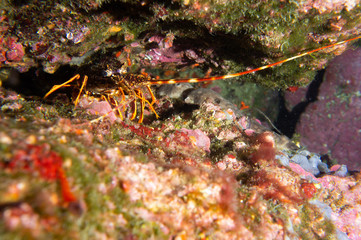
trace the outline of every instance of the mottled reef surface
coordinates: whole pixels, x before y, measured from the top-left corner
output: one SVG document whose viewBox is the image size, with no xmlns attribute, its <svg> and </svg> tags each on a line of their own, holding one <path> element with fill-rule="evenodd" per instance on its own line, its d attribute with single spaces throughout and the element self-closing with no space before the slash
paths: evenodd
<svg viewBox="0 0 361 240">
<path fill-rule="evenodd" d="M 361 27 L 360 1 L 194 1 L 190 0 L 150 1 L 112 0 L 48 1 L 44 0 L 14 1 L 8 0 L 0 3 L 0 198 L 0 239 L 361 239 L 361 190 L 359 165 L 342 160 L 329 146 L 333 143 L 326 130 L 337 136 L 337 143 L 352 155 L 359 130 L 344 121 L 357 121 L 361 89 L 356 84 L 359 73 L 349 74 L 350 79 L 337 77 L 337 60 L 318 89 L 320 102 L 311 102 L 308 87 L 317 71 L 323 68 L 331 58 L 342 53 L 348 46 L 344 44 L 288 63 L 237 79 L 217 82 L 211 85 L 191 84 L 164 85 L 152 88 L 157 99 L 154 104 L 142 100 L 150 97 L 146 88 L 135 95 L 137 104 L 120 94 L 111 98 L 94 94 L 81 94 L 77 107 L 73 104 L 82 81 L 75 81 L 42 99 L 53 85 L 65 82 L 76 74 L 89 77 L 86 89 L 92 93 L 101 92 L 101 87 L 111 90 L 106 74 L 110 72 L 140 74 L 163 78 L 181 78 L 219 75 L 243 71 L 281 60 L 296 54 L 360 35 Z M 275 120 L 279 114 L 279 101 L 284 101 L 290 115 L 298 103 L 308 102 L 308 109 L 297 127 L 314 135 L 303 134 L 293 141 L 273 131 L 267 119 Z M 343 59 L 351 59 L 357 47 L 350 47 Z M 138 124 L 143 102 L 145 106 L 144 121 Z M 138 110 L 135 119 L 131 121 L 134 110 Z M 317 139 L 317 129 L 324 129 Z M 307 147 L 299 146 L 299 142 L 306 143 Z"/>
</svg>

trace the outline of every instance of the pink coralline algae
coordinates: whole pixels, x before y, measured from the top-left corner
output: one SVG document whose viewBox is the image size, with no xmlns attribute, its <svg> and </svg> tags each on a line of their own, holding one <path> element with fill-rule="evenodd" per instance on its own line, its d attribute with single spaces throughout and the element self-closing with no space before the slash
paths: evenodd
<svg viewBox="0 0 361 240">
<path fill-rule="evenodd" d="M 21 43 L 17 42 L 17 39 L 14 37 L 10 37 L 6 39 L 0 39 L 0 48 L 1 52 L 0 61 L 4 61 L 17 62 L 22 61 L 23 58 L 25 54 L 25 52 L 24 48 Z"/>
<path fill-rule="evenodd" d="M 153 66 L 164 63 L 182 63 L 182 58 L 183 54 L 182 52 L 178 52 L 173 48 L 173 44 L 174 36 L 170 34 L 164 37 L 159 35 L 157 35 L 153 36 L 149 38 L 148 42 L 158 44 L 158 48 L 153 48 L 149 50 L 144 54 L 139 55 L 144 59 L 142 64 L 146 65 L 150 64 Z"/>
<path fill-rule="evenodd" d="M 202 149 L 207 152 L 210 152 L 210 140 L 208 136 L 202 131 L 200 129 L 192 130 L 183 128 L 179 131 L 185 132 L 188 136 L 193 144 L 198 147 Z"/>
<path fill-rule="evenodd" d="M 331 217 L 335 224 L 339 229 L 347 234 L 349 238 L 353 240 L 357 240 L 361 239 L 361 214 L 360 216 L 361 208 L 361 185 L 351 177 L 342 177 L 326 175 L 326 176 L 317 179 L 324 189 L 322 195 L 325 200 L 325 202 L 329 204 L 332 210 Z"/>
<path fill-rule="evenodd" d="M 319 90 L 318 101 L 311 103 L 301 117 L 296 130 L 301 136 L 301 144 L 307 147 L 310 151 L 324 154 L 328 154 L 340 164 L 345 164 L 349 170 L 360 170 L 361 166 L 360 158 L 361 152 L 360 143 L 361 145 L 361 114 L 360 110 L 361 102 L 361 69 L 360 65 L 361 61 L 361 49 L 350 49 L 343 54 L 335 58 L 327 69 L 325 75 L 324 81 L 321 85 Z"/>
<path fill-rule="evenodd" d="M 99 101 L 95 99 L 91 100 L 85 97 L 80 99 L 79 106 L 85 109 L 91 114 L 102 116 L 106 115 L 107 118 L 112 122 L 114 122 L 117 118 L 117 117 L 114 110 L 113 112 L 111 105 L 106 101 Z M 121 110 L 120 107 L 119 110 Z"/>
<path fill-rule="evenodd" d="M 216 165 L 220 170 L 224 170 L 228 169 L 232 171 L 239 171 L 243 166 L 243 164 L 239 161 L 237 159 L 234 155 L 230 154 L 228 154 L 224 156 L 221 161 L 219 161 Z"/>
<path fill-rule="evenodd" d="M 181 50 L 174 47 L 173 42 L 175 38 L 173 34 L 168 34 L 165 36 L 156 35 L 149 38 L 148 42 L 158 44 L 158 46 L 150 49 L 145 52 L 140 54 L 142 64 L 145 66 L 147 65 L 156 66 L 166 63 L 170 64 L 171 63 L 184 64 L 190 61 L 194 62 L 198 64 L 206 62 L 205 58 L 202 55 L 191 49 L 185 49 Z M 212 50 L 207 50 L 204 54 L 212 57 Z"/>
<path fill-rule="evenodd" d="M 181 54 L 174 52 L 174 50 L 167 50 L 157 49 L 153 49 L 148 51 L 146 56 L 145 59 L 150 59 L 152 65 L 155 65 L 163 63 L 170 63 L 181 62 Z"/>
<path fill-rule="evenodd" d="M 23 46 L 19 43 L 13 43 L 10 47 L 10 51 L 9 49 L 6 53 L 6 56 L 8 61 L 21 61 L 23 57 L 25 54 Z"/>
<path fill-rule="evenodd" d="M 311 180 L 311 179 L 314 180 L 316 179 L 314 175 L 311 173 L 306 171 L 299 165 L 295 163 L 291 163 L 293 162 L 289 163 L 290 168 L 296 173 L 300 175 L 303 178 Z"/>
<path fill-rule="evenodd" d="M 355 7 L 361 1 L 357 0 L 338 0 L 334 1 L 314 0 L 306 0 L 308 1 L 303 1 L 300 5 L 300 10 L 306 12 L 310 11 L 312 9 L 316 9 L 321 13 L 329 12 L 333 11 L 335 12 L 339 12 L 345 9 L 349 11 Z"/>
</svg>

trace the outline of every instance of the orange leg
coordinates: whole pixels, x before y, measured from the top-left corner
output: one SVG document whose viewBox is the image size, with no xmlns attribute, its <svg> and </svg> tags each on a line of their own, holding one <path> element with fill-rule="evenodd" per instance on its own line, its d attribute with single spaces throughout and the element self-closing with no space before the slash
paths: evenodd
<svg viewBox="0 0 361 240">
<path fill-rule="evenodd" d="M 80 75 L 78 74 L 77 74 L 70 79 L 62 84 L 58 85 L 54 85 L 51 89 L 44 97 L 45 98 L 47 98 L 50 94 L 63 87 L 67 87 L 71 85 L 68 84 L 76 80 L 80 79 Z M 77 105 L 82 92 L 87 82 L 88 78 L 86 75 L 85 75 L 79 92 L 77 97 L 74 102 L 75 107 Z"/>
<path fill-rule="evenodd" d="M 151 86 L 146 85 L 148 86 L 146 86 L 151 96 L 152 100 L 153 101 L 149 104 L 152 106 L 156 101 L 156 99 L 150 87 Z"/>
<path fill-rule="evenodd" d="M 108 115 L 113 112 L 117 111 L 118 115 L 121 119 L 121 120 L 125 120 L 124 119 L 123 115 L 119 108 L 122 106 L 124 107 L 124 104 L 119 105 L 118 101 L 108 94 L 106 95 L 101 95 L 101 99 L 107 102 L 108 102 L 112 109 L 112 110 L 107 113 L 106 114 L 102 116 L 102 118 Z M 123 102 L 122 100 L 121 104 Z M 114 108 L 112 107 L 115 106 Z"/>
<path fill-rule="evenodd" d="M 80 96 L 87 82 L 88 78 L 85 74 L 83 82 L 77 97 L 75 101 L 74 100 L 74 105 L 77 106 Z"/>
<path fill-rule="evenodd" d="M 47 98 L 50 94 L 63 87 L 66 87 L 70 85 L 67 85 L 75 80 L 77 80 L 81 77 L 79 76 L 81 75 L 77 74 L 76 75 L 72 77 L 72 78 L 60 85 L 54 85 L 51 89 L 44 97 L 45 98 Z"/>
<path fill-rule="evenodd" d="M 149 108 L 156 116 L 156 118 L 159 118 L 159 116 L 156 112 L 152 105 L 148 100 L 144 99 L 147 104 L 148 102 Z"/>
<path fill-rule="evenodd" d="M 149 106 L 149 107 L 154 114 L 155 112 L 156 118 L 159 118 L 159 115 L 158 115 L 153 107 L 153 105 L 156 101 L 156 99 L 150 87 L 147 85 L 147 88 L 150 94 L 151 94 L 152 101 L 150 104 L 150 102 L 146 100 L 148 102 Z"/>
<path fill-rule="evenodd" d="M 125 95 L 123 89 L 120 87 L 118 90 L 120 91 L 122 96 L 122 100 L 121 103 L 125 102 Z M 123 112 L 125 112 L 125 104 L 122 104 L 123 108 Z"/>
<path fill-rule="evenodd" d="M 124 92 L 122 88 L 119 88 L 120 91 L 122 96 L 122 102 L 126 101 L 125 100 L 125 96 Z"/>
<path fill-rule="evenodd" d="M 159 117 L 155 110 L 152 106 L 155 103 L 150 103 L 144 96 L 143 92 L 139 89 L 135 89 L 130 96 L 128 100 L 129 101 L 125 101 L 125 96 L 120 103 L 113 99 L 113 101 L 109 99 L 110 100 L 107 99 L 103 96 L 102 98 L 109 102 L 113 105 L 116 105 L 112 110 L 98 118 L 91 121 L 89 122 L 94 123 L 101 120 L 111 113 L 117 111 L 120 107 L 124 107 L 122 108 L 125 109 L 125 105 L 129 103 L 133 103 L 134 105 L 134 110 L 130 119 L 130 120 L 134 120 L 136 118 L 137 112 L 137 99 L 140 99 L 141 103 L 141 111 L 140 116 L 138 122 L 142 123 L 144 119 L 144 113 L 145 105 L 147 104 L 149 105 L 149 109 L 155 114 L 158 119 Z M 120 88 L 121 93 L 124 94 L 123 90 Z M 123 121 L 123 117 L 121 114 L 122 119 Z"/>
<path fill-rule="evenodd" d="M 123 119 L 124 121 L 124 118 L 122 113 L 119 108 L 120 108 L 120 105 L 119 105 L 117 100 L 112 97 L 108 95 L 108 97 L 107 101 L 108 101 L 110 105 L 114 105 L 115 107 L 114 109 L 116 110 L 118 114 L 122 121 Z M 122 105 L 124 106 L 123 103 Z"/>
<path fill-rule="evenodd" d="M 140 99 L 141 103 L 141 109 L 140 116 L 138 122 L 138 123 L 142 123 L 144 118 L 144 113 L 145 103 L 145 99 L 142 91 L 138 89 L 136 89 L 135 92 L 136 92 L 136 96 Z"/>
<path fill-rule="evenodd" d="M 159 116 L 156 112 L 152 105 L 153 105 L 156 100 L 156 99 L 152 93 L 151 92 L 152 98 L 152 103 L 151 103 L 146 99 L 145 98 L 143 94 L 144 93 L 140 91 L 142 90 L 138 90 L 141 92 L 141 96 L 140 94 L 138 95 L 136 94 L 137 97 L 143 102 L 144 102 L 144 104 L 143 111 L 145 107 L 145 103 L 147 103 L 149 105 L 149 109 L 156 115 L 156 118 L 159 118 Z M 148 90 L 150 90 L 149 88 Z"/>
<path fill-rule="evenodd" d="M 136 96 L 137 96 L 135 92 L 133 92 L 132 96 L 129 96 L 134 99 L 132 101 L 134 105 L 134 110 L 132 115 L 130 119 L 130 120 L 134 120 L 137 114 L 137 101 Z"/>
</svg>

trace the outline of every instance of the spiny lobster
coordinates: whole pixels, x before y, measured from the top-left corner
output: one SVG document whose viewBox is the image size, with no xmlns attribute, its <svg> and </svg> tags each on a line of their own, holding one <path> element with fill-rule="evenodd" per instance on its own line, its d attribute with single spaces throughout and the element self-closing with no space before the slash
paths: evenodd
<svg viewBox="0 0 361 240">
<path fill-rule="evenodd" d="M 85 75 L 74 103 L 76 105 L 78 104 L 80 96 L 84 93 L 87 95 L 102 99 L 108 101 L 113 106 L 113 110 L 110 112 L 117 111 L 121 119 L 124 119 L 121 109 L 122 106 L 124 113 L 126 103 L 132 102 L 134 107 L 130 120 L 134 120 L 137 115 L 137 101 L 140 100 L 140 114 L 138 122 L 142 124 L 144 117 L 144 110 L 147 103 L 149 109 L 154 113 L 157 118 L 159 117 L 153 106 L 156 102 L 156 99 L 150 87 L 152 85 L 158 85 L 184 83 L 191 83 L 208 82 L 212 81 L 232 78 L 255 72 L 288 62 L 316 52 L 352 41 L 356 40 L 361 38 L 361 35 L 353 38 L 342 41 L 299 54 L 283 60 L 256 68 L 241 72 L 218 76 L 198 78 L 170 79 L 164 79 L 158 80 L 152 78 L 146 74 L 133 74 L 129 73 L 123 74 L 115 73 L 110 70 L 106 71 L 107 75 L 109 79 L 103 88 L 99 88 L 92 91 L 85 91 L 85 87 L 87 83 L 88 77 Z M 80 79 L 80 75 L 77 74 L 61 85 L 54 85 L 48 93 L 43 97 L 45 98 L 60 88 L 68 86 L 72 82 Z M 147 89 L 151 97 L 151 101 L 147 100 L 143 91 L 144 86 Z M 105 115 L 95 120 L 103 119 Z M 116 98 L 118 98 L 121 97 L 120 103 Z M 128 100 L 126 100 L 126 95 L 128 95 Z"/>
</svg>

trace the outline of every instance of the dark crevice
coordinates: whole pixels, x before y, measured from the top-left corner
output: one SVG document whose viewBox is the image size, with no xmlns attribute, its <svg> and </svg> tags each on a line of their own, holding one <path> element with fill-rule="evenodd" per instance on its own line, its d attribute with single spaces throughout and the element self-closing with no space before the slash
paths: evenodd
<svg viewBox="0 0 361 240">
<path fill-rule="evenodd" d="M 73 68 L 67 65 L 61 67 L 53 74 L 49 74 L 38 68 L 32 68 L 26 72 L 20 73 L 13 69 L 11 69 L 8 78 L 2 83 L 5 88 L 11 89 L 25 96 L 44 96 L 50 89 L 53 85 L 62 83 L 64 82 L 74 75 L 75 71 Z"/>
<path fill-rule="evenodd" d="M 194 110 L 199 108 L 199 105 L 191 104 L 186 104 L 180 101 L 176 101 L 173 106 L 165 111 L 162 111 L 160 114 L 160 120 L 164 120 L 169 118 L 173 116 L 178 114 L 183 113 L 185 114 L 185 118 L 190 117 L 191 117 L 192 114 Z"/>
<path fill-rule="evenodd" d="M 110 1 L 102 4 L 101 7 L 95 10 L 88 11 L 88 15 L 99 14 L 106 12 L 110 14 L 114 19 L 115 20 L 122 20 L 126 18 L 130 18 L 131 19 L 135 22 L 143 23 L 146 22 L 149 17 L 155 15 L 147 5 L 142 6 L 141 4 L 135 3 L 122 2 L 114 1 Z"/>
<path fill-rule="evenodd" d="M 176 20 L 174 21 L 166 21 L 159 23 L 163 31 L 170 32 L 174 32 L 181 31 L 183 36 L 178 36 L 174 41 L 174 47 L 176 51 L 182 51 L 186 49 L 193 49 L 195 52 L 207 49 L 212 49 L 216 55 L 221 59 L 234 61 L 238 63 L 242 63 L 247 66 L 251 66 L 253 62 L 256 67 L 260 59 L 267 57 L 267 54 L 262 49 L 262 45 L 250 39 L 246 33 L 241 31 L 237 34 L 225 33 L 221 31 L 215 31 L 209 34 L 209 30 L 205 26 L 197 25 L 193 22 L 188 20 Z"/>
<path fill-rule="evenodd" d="M 279 94 L 279 113 L 277 119 L 274 124 L 277 128 L 279 130 L 285 135 L 290 138 L 292 137 L 295 132 L 297 123 L 309 104 L 313 102 L 317 101 L 317 97 L 319 92 L 319 89 L 322 83 L 325 70 L 320 70 L 322 71 L 318 71 L 314 79 L 309 86 L 306 95 L 306 100 L 299 103 L 290 111 L 287 110 L 284 95 L 281 91 Z"/>
</svg>

